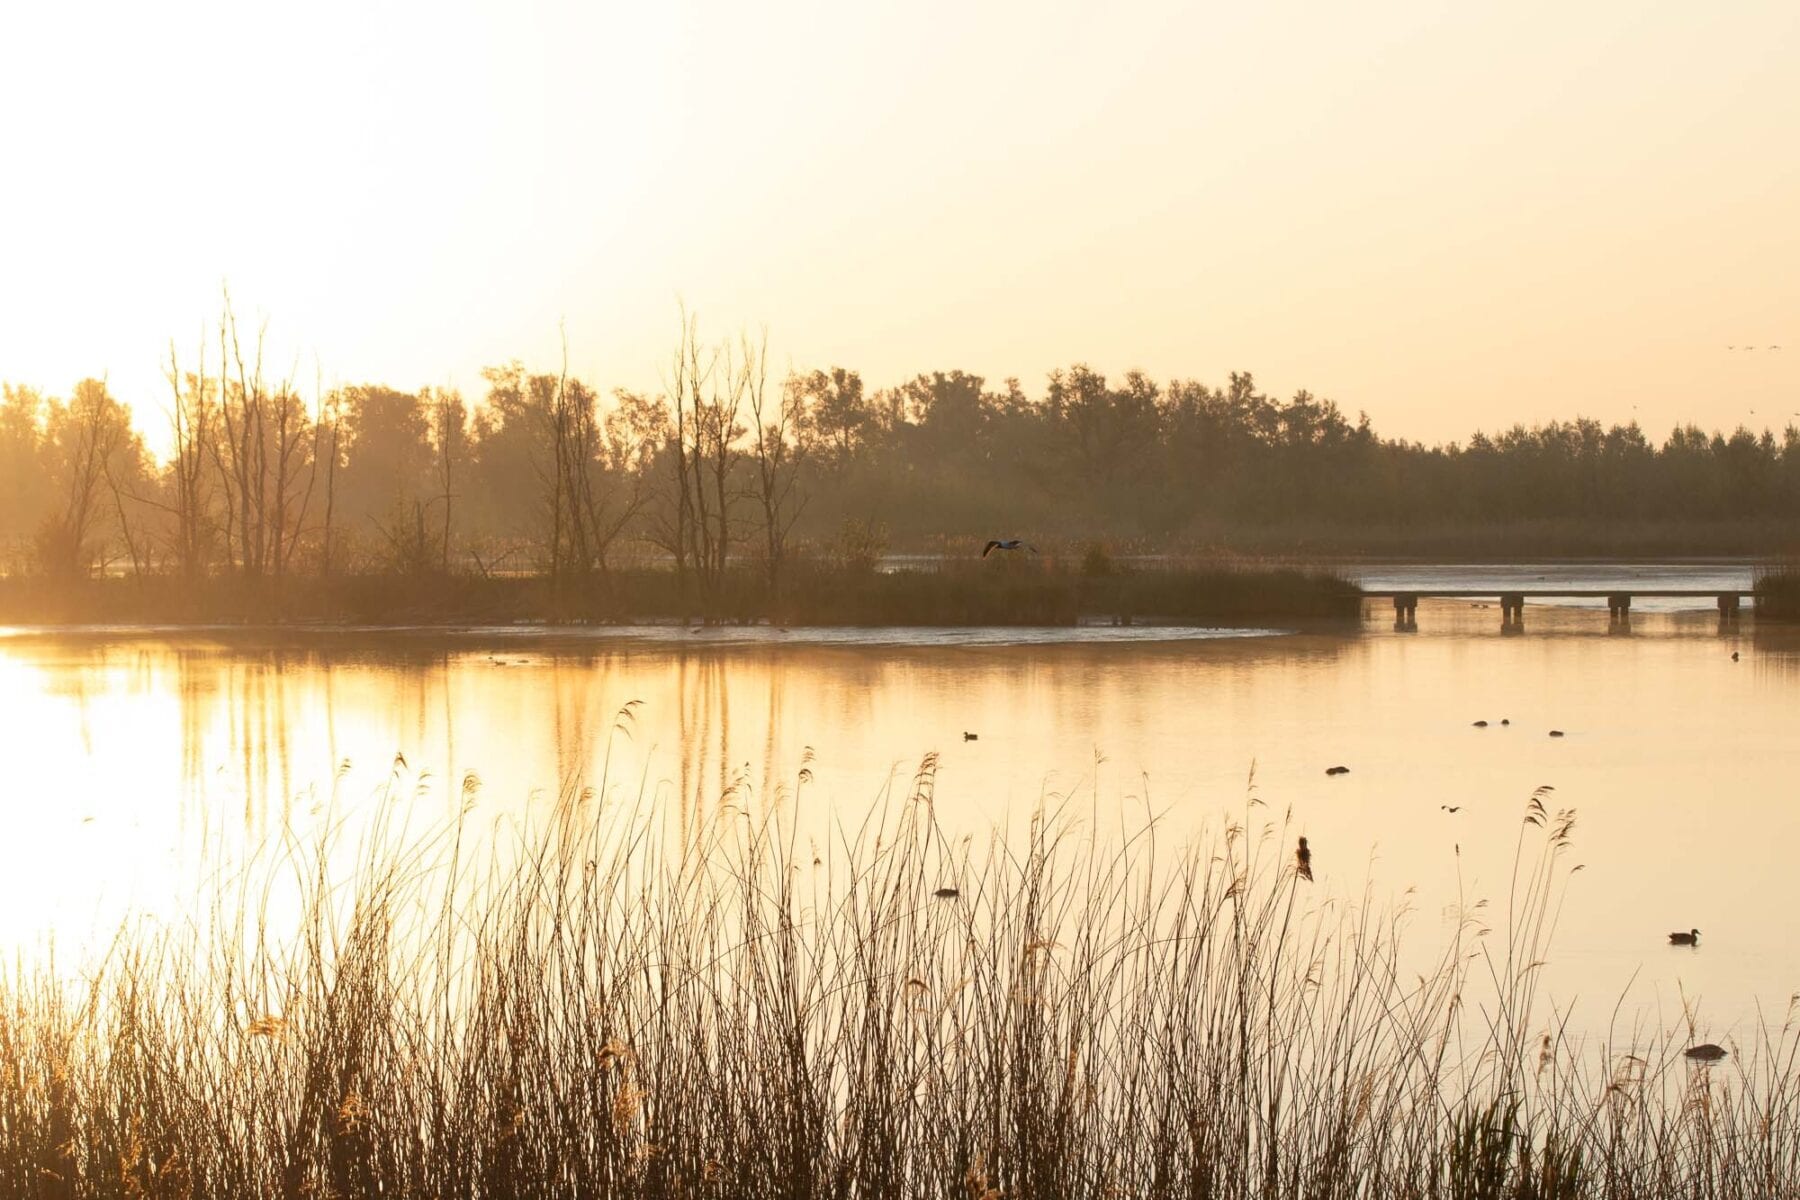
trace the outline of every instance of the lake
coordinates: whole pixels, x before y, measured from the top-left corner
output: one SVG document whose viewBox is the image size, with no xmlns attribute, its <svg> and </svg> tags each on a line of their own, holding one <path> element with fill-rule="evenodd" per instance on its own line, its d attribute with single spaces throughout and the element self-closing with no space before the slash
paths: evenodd
<svg viewBox="0 0 1800 1200">
<path fill-rule="evenodd" d="M 1800 983 L 1800 955 L 1787 930 L 1800 890 L 1792 864 L 1800 748 L 1800 631 L 1663 605 L 1620 634 L 1591 606 L 1531 606 L 1523 635 L 1502 636 L 1498 610 L 1465 601 L 1424 602 L 1415 633 L 1397 633 L 1377 601 L 1356 629 L 1232 632 L 1161 628 L 1030 630 L 541 630 L 252 632 L 212 630 L 7 631 L 0 639 L 7 836 L 0 844 L 0 938 L 29 956 L 54 939 L 62 962 L 103 944 L 130 915 L 178 918 L 203 877 L 280 835 L 398 809 L 422 832 L 472 802 L 483 829 L 506 829 L 586 785 L 623 811 L 639 802 L 686 831 L 749 809 L 785 806 L 806 837 L 829 838 L 834 822 L 854 824 L 936 752 L 936 817 L 953 836 L 1019 828 L 1040 805 L 1058 805 L 1095 836 L 1114 837 L 1154 817 L 1167 844 L 1214 836 L 1227 820 L 1288 823 L 1314 848 L 1314 900 L 1408 904 L 1408 939 L 1424 954 L 1443 943 L 1457 899 L 1492 898 L 1503 913 L 1524 805 L 1537 787 L 1577 813 L 1569 887 L 1545 982 L 1596 1031 L 1624 993 L 1629 1011 L 1668 1026 L 1689 1002 L 1710 1037 L 1746 1031 L 1759 1010 L 1777 1026 Z M 1710 566 L 1651 570 L 1637 586 L 1748 586 L 1747 569 Z M 1455 585 L 1388 570 L 1369 586 L 1488 586 L 1493 568 L 1465 568 Z M 1498 584 L 1536 574 L 1603 578 L 1612 569 L 1518 568 Z M 1668 930 L 1702 929 L 1697 950 L 1667 946 Z"/>
</svg>

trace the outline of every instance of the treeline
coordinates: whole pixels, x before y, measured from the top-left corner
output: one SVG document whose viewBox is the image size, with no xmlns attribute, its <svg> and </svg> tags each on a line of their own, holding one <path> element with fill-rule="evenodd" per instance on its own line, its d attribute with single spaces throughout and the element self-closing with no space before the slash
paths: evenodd
<svg viewBox="0 0 1800 1200">
<path fill-rule="evenodd" d="M 1688 425 L 1655 443 L 1637 426 L 1574 419 L 1436 446 L 1380 437 L 1368 423 L 1303 390 L 1285 401 L 1260 392 L 1250 374 L 1232 374 L 1222 386 L 1129 373 L 1114 381 L 1080 364 L 1051 374 L 1041 395 L 959 371 L 924 373 L 894 388 L 869 389 L 856 371 L 839 367 L 772 376 L 760 341 L 708 344 L 687 319 L 661 395 L 615 390 L 513 363 L 486 370 L 483 395 L 369 384 L 324 390 L 270 377 L 228 312 L 210 344 L 166 362 L 167 394 L 132 401 L 166 425 L 167 460 L 151 456 L 124 402 L 98 380 L 83 380 L 63 399 L 8 383 L 0 408 L 0 561 L 7 573 L 69 578 L 126 574 L 278 580 L 299 575 L 539 574 L 559 581 L 603 578 L 620 565 L 669 565 L 703 603 L 733 570 L 756 570 L 774 584 L 797 557 L 865 567 L 886 551 L 978 552 L 988 536 L 1022 536 L 1044 548 L 1183 551 L 1219 546 L 1367 550 L 1500 530 L 1586 529 L 1610 545 L 1644 531 L 1740 527 L 1779 531 L 1800 514 L 1800 431 L 1709 433 Z"/>
</svg>

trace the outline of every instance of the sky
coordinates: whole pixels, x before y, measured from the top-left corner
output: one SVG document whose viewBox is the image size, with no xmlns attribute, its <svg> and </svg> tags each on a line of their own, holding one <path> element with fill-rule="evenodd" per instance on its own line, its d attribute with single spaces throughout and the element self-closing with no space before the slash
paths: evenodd
<svg viewBox="0 0 1800 1200">
<path fill-rule="evenodd" d="M 939 368 L 1021 379 L 1032 395 L 1060 364 L 1218 382 L 1240 369 L 1283 397 L 1303 387 L 1370 416 L 1381 433 L 1427 441 L 1581 413 L 1662 433 L 1677 422 L 1780 427 L 1800 412 L 1800 6 L 1790 1 L 1368 4 L 667 2 L 630 4 L 360 0 L 165 3 L 15 3 L 0 7 L 0 378 L 64 395 L 83 376 L 105 376 L 157 440 L 170 344 L 189 367 L 229 288 L 241 322 L 266 326 L 270 372 L 302 383 L 455 386 L 479 396 L 482 366 L 513 360 L 554 371 L 566 336 L 571 370 L 601 387 L 658 388 L 686 305 L 712 338 L 765 328 L 776 367 L 852 366 L 875 388 Z"/>
</svg>

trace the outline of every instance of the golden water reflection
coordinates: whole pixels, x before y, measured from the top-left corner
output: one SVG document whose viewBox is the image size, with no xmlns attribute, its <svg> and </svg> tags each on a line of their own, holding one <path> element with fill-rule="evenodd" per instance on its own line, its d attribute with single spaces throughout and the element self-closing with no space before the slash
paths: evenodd
<svg viewBox="0 0 1800 1200">
<path fill-rule="evenodd" d="M 1549 978 L 1557 995 L 1609 1005 L 1627 983 L 1667 1021 L 1696 996 L 1715 1022 L 1742 1022 L 1759 1002 L 1775 1020 L 1800 983 L 1800 957 L 1786 925 L 1800 894 L 1790 855 L 1800 823 L 1800 640 L 1783 631 L 1720 631 L 1712 617 L 1641 617 L 1629 636 L 1608 635 L 1603 612 L 1535 612 L 1524 636 L 1501 637 L 1491 613 L 1447 604 L 1422 609 L 1419 634 L 1396 634 L 1374 617 L 1362 633 L 1113 645 L 912 645 L 627 643 L 490 636 L 318 635 L 284 642 L 216 636 L 17 636 L 0 640 L 6 837 L 0 847 L 0 935 L 11 946 L 97 943 L 130 914 L 177 914 L 206 871 L 285 830 L 304 835 L 332 817 L 399 804 L 420 829 L 457 813 L 470 772 L 481 819 L 517 821 L 584 785 L 623 805 L 639 798 L 687 831 L 718 816 L 724 803 L 798 806 L 798 821 L 854 823 L 927 752 L 939 753 L 936 813 L 951 834 L 982 834 L 1069 794 L 1080 819 L 1123 830 L 1156 816 L 1162 837 L 1177 842 L 1244 810 L 1247 787 L 1313 845 L 1317 897 L 1411 896 L 1414 936 L 1434 944 L 1457 895 L 1504 898 L 1523 802 L 1541 784 L 1577 811 L 1574 876 Z M 1699 951 L 1667 948 L 1666 931 L 1701 928 Z M 795 801 L 791 787 L 804 763 L 814 779 Z"/>
</svg>

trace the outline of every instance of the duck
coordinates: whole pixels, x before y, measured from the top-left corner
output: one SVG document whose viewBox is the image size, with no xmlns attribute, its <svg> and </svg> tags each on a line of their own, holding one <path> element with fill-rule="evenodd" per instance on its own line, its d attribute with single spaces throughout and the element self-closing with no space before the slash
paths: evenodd
<svg viewBox="0 0 1800 1200">
<path fill-rule="evenodd" d="M 941 899 L 949 899 L 958 897 L 960 894 L 959 888 L 948 886 L 937 888 L 933 893 L 934 897 Z"/>
<path fill-rule="evenodd" d="M 1346 766 L 1340 765 L 1336 765 L 1326 769 L 1325 773 L 1329 776 L 1335 776 L 1349 773 L 1350 769 Z"/>
<path fill-rule="evenodd" d="M 961 739 L 965 742 L 969 742 L 978 740 L 978 734 L 973 732 L 964 731 Z"/>
<path fill-rule="evenodd" d="M 1548 736 L 1555 738 L 1560 738 L 1565 736 L 1564 731 L 1557 729 L 1553 729 L 1549 731 Z"/>
<path fill-rule="evenodd" d="M 1671 932 L 1668 936 L 1671 944 L 1678 945 L 1697 946 L 1700 932 L 1697 928 L 1686 932 Z"/>
<path fill-rule="evenodd" d="M 1716 1044 L 1710 1043 L 1705 1043 L 1688 1048 L 1684 1053 L 1687 1058 L 1703 1062 L 1716 1062 L 1727 1057 L 1728 1051 Z"/>
<path fill-rule="evenodd" d="M 1486 719 L 1481 719 L 1473 722 L 1473 727 L 1480 728 L 1484 728 L 1488 727 L 1489 723 Z"/>
</svg>

